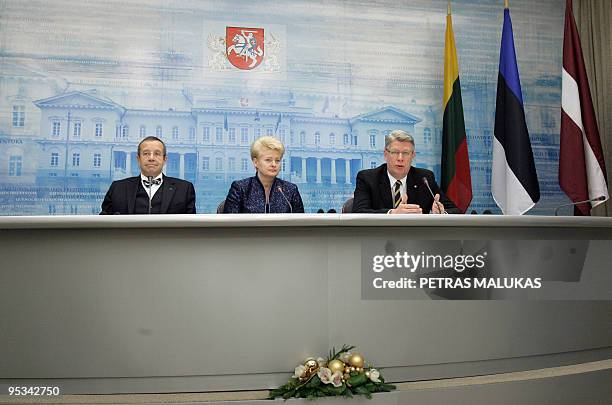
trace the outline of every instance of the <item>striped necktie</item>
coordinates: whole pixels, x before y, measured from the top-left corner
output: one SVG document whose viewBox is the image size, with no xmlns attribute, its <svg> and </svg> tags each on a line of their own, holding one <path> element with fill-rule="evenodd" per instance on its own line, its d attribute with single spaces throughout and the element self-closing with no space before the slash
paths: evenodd
<svg viewBox="0 0 612 405">
<path fill-rule="evenodd" d="M 393 192 L 394 198 L 394 203 L 393 207 L 396 208 L 398 207 L 401 201 L 401 195 L 400 191 L 402 184 L 402 182 L 398 180 L 397 180 L 394 185 L 394 194 Z"/>
</svg>

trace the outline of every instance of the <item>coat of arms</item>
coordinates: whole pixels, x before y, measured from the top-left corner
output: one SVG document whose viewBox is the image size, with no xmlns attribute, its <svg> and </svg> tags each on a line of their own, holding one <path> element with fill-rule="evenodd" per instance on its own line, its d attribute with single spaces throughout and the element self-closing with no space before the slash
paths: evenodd
<svg viewBox="0 0 612 405">
<path fill-rule="evenodd" d="M 230 63 L 237 68 L 244 70 L 251 70 L 258 66 L 264 59 L 264 28 L 226 27 L 226 36 L 225 41 L 227 58 Z"/>
</svg>

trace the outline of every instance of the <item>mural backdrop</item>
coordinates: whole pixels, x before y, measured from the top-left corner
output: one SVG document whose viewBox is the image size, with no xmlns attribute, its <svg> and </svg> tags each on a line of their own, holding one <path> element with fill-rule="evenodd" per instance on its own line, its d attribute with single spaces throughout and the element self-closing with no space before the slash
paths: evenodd
<svg viewBox="0 0 612 405">
<path fill-rule="evenodd" d="M 308 212 L 339 207 L 353 193 L 356 171 L 381 165 L 385 133 L 400 127 L 414 134 L 417 144 L 416 166 L 432 169 L 439 179 L 441 146 L 444 38 L 446 0 L 376 1 L 235 1 L 152 0 L 130 1 L 4 0 L 0 2 L 0 214 L 5 215 L 97 214 L 110 181 L 137 174 L 136 147 L 142 137 L 155 134 L 167 143 L 169 155 L 165 173 L 192 181 L 196 185 L 198 213 L 212 212 L 224 197 L 232 180 L 253 175 L 248 145 L 262 134 L 280 137 L 287 147 L 281 177 L 298 184 Z M 552 214 L 552 207 L 565 201 L 557 181 L 560 108 L 560 79 L 564 2 L 560 0 L 512 0 L 510 5 L 527 119 L 543 198 L 531 213 Z M 453 22 L 458 54 L 474 193 L 470 210 L 499 212 L 490 194 L 491 152 L 503 7 L 502 0 L 453 0 Z"/>
</svg>

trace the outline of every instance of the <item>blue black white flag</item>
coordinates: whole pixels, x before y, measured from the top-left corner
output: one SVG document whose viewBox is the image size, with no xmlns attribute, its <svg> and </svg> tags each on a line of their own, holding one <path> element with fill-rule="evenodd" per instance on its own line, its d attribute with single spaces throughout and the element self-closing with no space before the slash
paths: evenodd
<svg viewBox="0 0 612 405">
<path fill-rule="evenodd" d="M 492 179 L 492 197 L 505 215 L 522 215 L 534 206 L 540 197 L 540 193 L 536 170 L 525 117 L 522 94 L 513 38 L 512 25 L 508 8 L 505 8 L 501 44 L 498 80 L 493 148 Z"/>
</svg>

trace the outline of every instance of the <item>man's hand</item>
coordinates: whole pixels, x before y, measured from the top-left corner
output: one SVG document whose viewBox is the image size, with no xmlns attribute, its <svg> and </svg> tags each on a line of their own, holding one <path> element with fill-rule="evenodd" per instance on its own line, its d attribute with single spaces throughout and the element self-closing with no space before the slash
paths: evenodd
<svg viewBox="0 0 612 405">
<path fill-rule="evenodd" d="M 403 194 L 401 197 L 401 201 L 397 208 L 390 210 L 390 214 L 422 214 L 422 210 L 420 206 L 416 204 L 407 204 L 407 195 Z"/>
<path fill-rule="evenodd" d="M 441 214 L 445 212 L 444 205 L 439 201 L 440 199 L 440 194 L 436 194 L 434 197 L 434 201 L 432 205 L 431 213 L 434 214 Z"/>
</svg>

